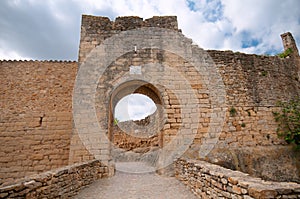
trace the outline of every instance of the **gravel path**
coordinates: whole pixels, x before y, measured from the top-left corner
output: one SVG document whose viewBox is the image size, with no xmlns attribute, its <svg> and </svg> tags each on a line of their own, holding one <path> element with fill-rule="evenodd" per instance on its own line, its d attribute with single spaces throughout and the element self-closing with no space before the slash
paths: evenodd
<svg viewBox="0 0 300 199">
<path fill-rule="evenodd" d="M 85 189 L 79 192 L 75 199 L 109 199 L 107 198 L 116 199 L 195 199 L 197 198 L 188 188 L 173 177 L 168 177 L 162 176 L 155 174 L 151 168 L 141 163 L 118 163 L 116 166 L 116 175 L 110 178 L 101 179 L 97 181 Z"/>
</svg>

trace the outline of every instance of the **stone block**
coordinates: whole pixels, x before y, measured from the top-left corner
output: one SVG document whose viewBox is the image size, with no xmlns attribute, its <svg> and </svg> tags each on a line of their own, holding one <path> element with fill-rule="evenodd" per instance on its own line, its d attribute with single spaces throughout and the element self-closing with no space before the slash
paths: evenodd
<svg viewBox="0 0 300 199">
<path fill-rule="evenodd" d="M 278 195 L 276 190 L 272 190 L 264 189 L 261 187 L 250 187 L 249 190 L 249 195 L 255 198 L 276 198 L 277 194 Z"/>
</svg>

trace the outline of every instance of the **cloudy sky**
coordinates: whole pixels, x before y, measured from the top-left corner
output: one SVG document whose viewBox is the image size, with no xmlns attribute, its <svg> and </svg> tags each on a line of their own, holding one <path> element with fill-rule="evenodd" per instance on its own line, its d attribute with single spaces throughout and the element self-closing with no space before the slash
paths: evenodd
<svg viewBox="0 0 300 199">
<path fill-rule="evenodd" d="M 155 112 L 156 108 L 156 106 L 154 102 L 148 97 L 144 95 L 140 94 L 133 94 L 126 96 L 120 100 L 117 104 L 115 108 L 114 118 L 116 118 L 120 121 L 133 120 L 138 120 L 142 119 Z"/>
<path fill-rule="evenodd" d="M 289 31 L 291 31 L 300 47 L 300 0 L 294 0 L 174 0 L 0 0 L 0 59 L 26 59 L 49 60 L 77 60 L 78 52 L 80 28 L 81 14 L 108 16 L 112 21 L 118 16 L 136 15 L 145 18 L 149 18 L 155 15 L 177 15 L 180 27 L 185 35 L 191 38 L 202 48 L 209 49 L 231 50 L 249 53 L 264 54 L 276 54 L 282 51 L 282 46 L 280 34 Z"/>
</svg>

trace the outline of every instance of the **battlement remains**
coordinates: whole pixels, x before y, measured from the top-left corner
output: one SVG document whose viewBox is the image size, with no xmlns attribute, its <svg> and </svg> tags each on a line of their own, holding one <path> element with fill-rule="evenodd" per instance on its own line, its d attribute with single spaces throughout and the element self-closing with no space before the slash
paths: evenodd
<svg viewBox="0 0 300 199">
<path fill-rule="evenodd" d="M 118 31 L 122 31 L 139 28 L 144 27 L 157 27 L 175 30 L 178 30 L 178 26 L 177 17 L 175 16 L 155 16 L 151 18 L 143 20 L 143 18 L 136 16 L 130 16 L 118 17 L 114 20 L 116 21 L 112 21 L 107 17 L 97 16 L 83 15 L 82 18 L 82 26 L 86 29 L 88 33 L 93 34 L 91 33 L 99 32 L 99 30 L 109 31 L 112 30 Z"/>
<path fill-rule="evenodd" d="M 116 17 L 115 21 L 111 21 L 108 17 L 97 16 L 83 15 L 82 17 L 81 34 L 81 38 L 79 54 L 79 63 L 83 62 L 88 53 L 96 46 L 102 43 L 106 39 L 110 37 L 123 31 L 145 27 L 155 27 L 168 29 L 181 32 L 178 28 L 177 16 L 155 16 L 149 19 L 145 19 L 135 16 Z"/>
</svg>

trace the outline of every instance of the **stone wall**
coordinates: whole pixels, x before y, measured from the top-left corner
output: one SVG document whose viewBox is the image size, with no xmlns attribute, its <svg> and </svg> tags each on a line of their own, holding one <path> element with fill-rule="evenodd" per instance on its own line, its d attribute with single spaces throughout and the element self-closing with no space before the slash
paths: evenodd
<svg viewBox="0 0 300 199">
<path fill-rule="evenodd" d="M 277 56 L 269 56 L 255 55 L 240 53 L 234 53 L 231 51 L 218 51 L 208 50 L 209 55 L 217 66 L 221 75 L 226 88 L 227 102 L 229 107 L 241 106 L 246 107 L 274 107 L 279 100 L 285 101 L 300 95 L 300 84 L 299 82 L 300 78 L 298 74 L 298 67 L 299 55 L 294 57 L 284 58 L 280 58 Z"/>
<path fill-rule="evenodd" d="M 115 126 L 113 130 L 114 138 L 113 142 L 115 147 L 117 147 L 123 149 L 127 151 L 132 150 L 136 151 L 141 150 L 141 151 L 150 150 L 152 146 L 153 147 L 159 147 L 159 139 L 157 135 L 156 136 L 152 136 L 148 138 L 145 138 L 131 135 L 121 130 L 116 126 Z"/>
<path fill-rule="evenodd" d="M 230 199 L 234 198 L 241 199 L 248 199 L 255 198 L 259 199 L 272 198 L 300 198 L 300 184 L 293 183 L 264 181 L 259 178 L 255 178 L 241 172 L 231 170 L 202 161 L 181 159 L 176 162 L 175 170 L 177 178 L 189 187 L 195 194 L 201 198 L 226 198 Z"/>
<path fill-rule="evenodd" d="M 116 162 L 137 161 L 143 161 L 152 165 L 152 158 L 147 155 L 157 151 L 161 147 L 162 141 L 162 135 L 159 128 L 160 119 L 158 109 L 154 113 L 141 120 L 132 120 L 120 122 L 118 124 L 114 124 L 112 128 L 112 144 L 113 142 L 112 156 Z"/>
<path fill-rule="evenodd" d="M 219 136 L 219 140 L 210 154 L 204 159 L 212 162 L 233 169 L 239 170 L 268 180 L 285 181 L 290 180 L 300 182 L 300 158 L 299 153 L 295 152 L 291 147 L 287 147 L 285 141 L 277 136 L 276 130 L 277 125 L 274 119 L 273 112 L 278 110 L 277 101 L 286 101 L 300 96 L 300 85 L 298 73 L 298 67 L 299 56 L 291 57 L 283 59 L 276 56 L 267 56 L 249 55 L 241 53 L 234 53 L 230 51 L 208 51 L 208 52 L 218 67 L 226 88 L 227 106 L 227 111 L 226 118 L 222 132 Z"/>
<path fill-rule="evenodd" d="M 158 135 L 160 130 L 158 127 L 159 117 L 157 117 L 158 111 L 150 115 L 143 119 L 139 120 L 132 120 L 119 122 L 113 126 L 112 132 L 113 134 L 113 139 L 112 141 L 115 147 L 118 147 L 128 151 L 134 149 L 144 151 L 150 150 L 152 146 L 153 147 L 159 147 L 160 141 Z"/>
<path fill-rule="evenodd" d="M 179 133 L 179 129 L 189 136 L 197 132 L 198 120 L 197 122 L 198 113 L 201 112 L 203 117 L 200 125 L 208 126 L 210 109 L 205 107 L 209 106 L 207 86 L 202 83 L 202 78 L 191 64 L 185 62 L 185 60 L 179 56 L 172 53 L 156 49 L 139 49 L 137 53 L 130 52 L 120 57 L 107 67 L 103 75 L 99 80 L 97 87 L 96 98 L 96 106 L 97 114 L 100 126 L 106 130 L 112 123 L 109 119 L 109 113 L 113 110 L 115 97 L 118 99 L 131 93 L 124 93 L 125 88 L 120 90 L 121 95 L 118 88 L 123 86 L 123 82 L 126 86 L 131 87 L 130 74 L 130 67 L 137 66 L 142 66 L 142 70 L 144 74 L 148 74 L 150 78 L 148 83 L 157 89 L 158 97 L 163 101 L 158 103 L 153 96 L 149 95 L 149 97 L 163 108 L 163 118 L 159 118 L 158 123 L 162 122 L 162 126 L 158 125 L 158 131 L 153 129 L 150 124 L 144 127 L 144 131 L 156 135 L 158 146 L 163 147 L 171 143 L 168 150 L 173 151 L 178 145 L 187 142 L 183 138 L 177 142 L 174 141 Z M 186 78 L 192 90 L 196 93 L 195 98 L 202 102 L 201 109 L 195 101 L 192 97 L 192 93 L 185 88 L 184 82 L 181 78 L 174 79 L 175 75 L 171 73 L 165 74 L 160 71 L 169 71 L 168 66 Z M 186 107 L 179 101 L 178 97 L 181 97 L 185 104 L 189 103 L 193 110 L 185 110 L 182 116 L 181 111 Z M 136 86 L 132 93 L 142 93 L 145 85 L 141 84 Z M 175 88 L 177 93 L 175 95 L 170 88 Z M 160 82 L 150 80 L 152 78 L 158 78 Z M 107 104 L 112 101 L 111 109 Z M 126 77 L 130 80 L 124 83 Z M 139 34 L 140 38 L 143 38 L 143 34 Z M 201 135 L 195 139 L 199 141 Z M 109 129 L 106 134 L 109 138 Z M 157 84 L 163 85 L 159 88 Z M 157 65 L 152 67 L 151 64 Z M 163 56 L 163 60 L 159 59 Z M 163 138 L 160 137 L 162 133 Z"/>
<path fill-rule="evenodd" d="M 77 70 L 77 62 L 37 61 L 0 61 L 0 92 L 1 96 L 0 111 L 0 184 L 9 180 L 18 178 L 68 165 L 70 140 L 72 129 L 72 95 L 74 82 Z"/>
<path fill-rule="evenodd" d="M 177 16 L 155 16 L 151 18 L 143 20 L 143 18 L 131 16 L 129 17 L 116 17 L 115 21 L 111 21 L 108 17 L 100 17 L 95 16 L 83 15 L 82 18 L 81 32 L 81 36 L 79 54 L 79 63 L 83 62 L 90 51 L 100 44 L 106 39 L 110 37 L 123 31 L 139 28 L 146 27 L 156 27 L 169 29 L 179 31 L 178 29 Z"/>
<path fill-rule="evenodd" d="M 101 44 L 107 39 L 123 31 L 130 30 L 138 28 L 147 27 L 152 27 L 165 28 L 171 30 L 179 31 L 178 29 L 177 18 L 176 16 L 157 16 L 144 20 L 139 17 L 118 17 L 115 21 L 111 21 L 109 18 L 105 17 L 84 15 L 82 17 L 81 34 L 79 50 L 79 57 L 78 61 L 79 67 L 86 62 L 86 58 L 94 49 Z M 82 143 L 76 130 L 74 133 L 71 138 L 70 164 L 89 160 L 94 158 L 90 154 L 89 156 L 89 152 Z M 108 115 L 104 119 L 100 119 L 105 123 L 110 123 Z M 127 68 L 122 68 L 123 71 L 127 70 Z M 144 90 L 138 93 L 142 93 L 146 89 L 141 89 Z M 106 129 L 110 128 L 109 126 L 105 126 Z M 105 147 L 106 152 L 107 151 L 107 147 Z M 102 113 L 102 114 L 109 114 L 108 113 Z M 115 71 L 111 74 L 113 74 L 117 71 Z M 105 135 L 108 137 L 111 135 Z M 105 158 L 109 160 L 109 157 Z M 119 66 L 117 69 L 120 70 Z M 131 47 L 134 49 L 134 46 Z"/>
<path fill-rule="evenodd" d="M 33 199 L 44 198 L 70 198 L 78 193 L 79 190 L 101 178 L 108 177 L 109 170 L 110 168 L 106 165 L 104 165 L 97 160 L 91 161 L 79 164 L 75 164 L 71 166 L 68 166 L 42 173 L 34 175 L 21 179 L 10 184 L 6 183 L 0 186 L 0 198 L 29 198 Z"/>
<path fill-rule="evenodd" d="M 293 50 L 292 51 L 292 55 L 297 56 L 299 55 L 298 49 L 296 45 L 296 43 L 291 33 L 289 32 L 285 32 L 287 33 L 284 33 L 280 35 L 282 39 L 284 48 L 285 51 L 289 49 Z"/>
</svg>

